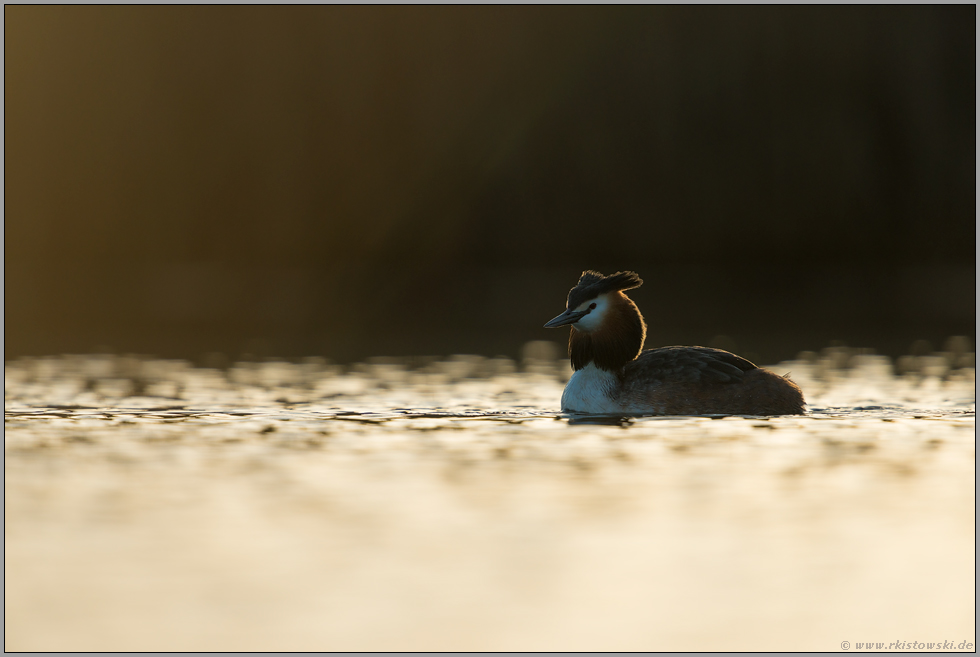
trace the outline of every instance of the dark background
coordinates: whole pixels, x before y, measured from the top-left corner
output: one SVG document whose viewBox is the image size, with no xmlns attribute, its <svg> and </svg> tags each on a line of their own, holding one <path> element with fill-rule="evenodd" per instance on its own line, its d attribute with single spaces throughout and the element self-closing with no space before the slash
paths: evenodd
<svg viewBox="0 0 980 657">
<path fill-rule="evenodd" d="M 565 295 L 583 269 L 636 270 L 646 283 L 632 293 L 651 327 L 648 345 L 721 343 L 770 363 L 839 340 L 897 356 L 918 338 L 940 344 L 947 335 L 975 333 L 975 5 L 863 7 L 5 7 L 5 357 L 104 350 L 196 359 L 217 351 L 227 358 L 325 356 L 341 362 L 376 355 L 475 353 L 516 355 L 526 340 L 566 338 L 540 327 L 564 308 Z"/>
</svg>

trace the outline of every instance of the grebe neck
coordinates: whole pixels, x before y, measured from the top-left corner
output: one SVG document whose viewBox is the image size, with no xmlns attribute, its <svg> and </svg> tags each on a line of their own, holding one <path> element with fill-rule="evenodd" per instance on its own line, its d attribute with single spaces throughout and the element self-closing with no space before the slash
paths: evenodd
<svg viewBox="0 0 980 657">
<path fill-rule="evenodd" d="M 572 367 L 576 371 L 583 369 L 590 363 L 603 370 L 617 372 L 638 356 L 641 351 L 645 340 L 646 326 L 642 316 L 635 304 L 620 291 L 614 294 L 601 326 L 591 331 L 578 330 L 573 324 L 570 331 L 568 350 Z"/>
</svg>

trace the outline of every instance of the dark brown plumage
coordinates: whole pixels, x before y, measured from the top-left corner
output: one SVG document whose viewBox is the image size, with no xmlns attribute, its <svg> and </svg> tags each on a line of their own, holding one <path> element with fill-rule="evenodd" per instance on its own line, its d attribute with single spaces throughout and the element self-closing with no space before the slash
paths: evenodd
<svg viewBox="0 0 980 657">
<path fill-rule="evenodd" d="M 805 402 L 801 389 L 793 382 L 727 351 L 704 347 L 671 346 L 644 351 L 620 370 L 621 389 L 617 392 L 625 404 L 645 404 L 659 414 L 674 415 L 721 414 L 738 415 L 788 415 L 805 413 Z"/>
</svg>

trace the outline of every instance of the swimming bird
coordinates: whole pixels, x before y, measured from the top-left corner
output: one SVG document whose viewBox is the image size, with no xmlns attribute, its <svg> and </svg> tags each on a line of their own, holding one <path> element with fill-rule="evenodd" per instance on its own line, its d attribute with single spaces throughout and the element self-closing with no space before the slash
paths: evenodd
<svg viewBox="0 0 980 657">
<path fill-rule="evenodd" d="M 568 294 L 566 310 L 543 326 L 550 328 L 571 325 L 568 350 L 574 372 L 563 392 L 560 405 L 563 412 L 675 415 L 783 415 L 806 414 L 805 400 L 799 387 L 786 376 L 780 376 L 730 352 L 701 346 L 672 346 L 643 350 L 647 327 L 638 308 L 623 292 L 643 285 L 636 272 L 623 271 L 607 276 L 590 270 L 585 272 Z"/>
</svg>

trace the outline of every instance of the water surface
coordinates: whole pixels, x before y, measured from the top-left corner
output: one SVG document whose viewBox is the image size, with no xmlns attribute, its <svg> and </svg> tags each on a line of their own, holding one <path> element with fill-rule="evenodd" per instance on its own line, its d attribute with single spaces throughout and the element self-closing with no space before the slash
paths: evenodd
<svg viewBox="0 0 980 657">
<path fill-rule="evenodd" d="M 321 362 L 240 364 L 226 371 L 196 369 L 183 362 L 107 357 L 68 357 L 17 361 L 5 367 L 6 648 L 10 650 L 836 650 L 846 641 L 975 641 L 974 369 L 933 364 L 898 378 L 887 359 L 863 355 L 843 369 L 825 361 L 782 363 L 804 389 L 812 411 L 805 417 L 590 417 L 561 415 L 557 407 L 568 366 L 545 358 L 522 363 L 473 357 L 409 364 L 380 360 L 344 368 Z"/>
</svg>

